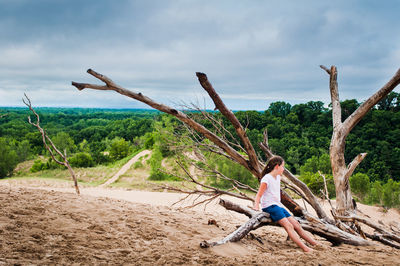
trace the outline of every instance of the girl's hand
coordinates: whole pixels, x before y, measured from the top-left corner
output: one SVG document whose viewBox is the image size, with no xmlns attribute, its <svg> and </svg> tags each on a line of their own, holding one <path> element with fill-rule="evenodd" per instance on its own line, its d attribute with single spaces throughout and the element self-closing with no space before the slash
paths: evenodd
<svg viewBox="0 0 400 266">
<path fill-rule="evenodd" d="M 250 205 L 249 207 L 254 210 L 257 211 L 259 211 L 259 207 L 254 205 L 251 207 Z"/>
</svg>

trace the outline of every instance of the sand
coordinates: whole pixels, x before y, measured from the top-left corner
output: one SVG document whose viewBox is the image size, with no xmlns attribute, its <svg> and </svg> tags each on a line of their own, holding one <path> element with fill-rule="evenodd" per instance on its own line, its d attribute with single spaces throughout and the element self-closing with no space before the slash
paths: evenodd
<svg viewBox="0 0 400 266">
<path fill-rule="evenodd" d="M 346 264 L 361 265 L 400 265 L 400 250 L 378 244 L 366 247 L 357 247 L 346 245 L 332 247 L 330 243 L 316 237 L 323 246 L 310 254 L 305 254 L 292 242 L 287 240 L 285 231 L 278 227 L 263 227 L 252 233 L 261 239 L 263 244 L 250 236 L 237 243 L 231 243 L 208 249 L 200 248 L 199 243 L 204 240 L 216 240 L 222 238 L 231 232 L 247 218 L 238 214 L 232 214 L 212 202 L 207 208 L 199 207 L 192 209 L 182 208 L 192 201 L 172 206 L 170 205 L 183 196 L 179 194 L 90 188 L 82 188 L 82 196 L 75 195 L 72 188 L 54 187 L 2 180 L 0 184 L 1 211 L 0 216 L 0 264 L 82 264 L 86 265 L 113 264 L 152 265 L 175 264 L 257 265 L 265 264 L 274 265 L 341 265 Z M 372 218 L 394 223 L 400 219 L 396 211 L 383 212 L 377 207 L 362 206 L 363 212 L 367 212 Z M 218 225 L 208 225 L 209 219 L 214 219 Z"/>
</svg>

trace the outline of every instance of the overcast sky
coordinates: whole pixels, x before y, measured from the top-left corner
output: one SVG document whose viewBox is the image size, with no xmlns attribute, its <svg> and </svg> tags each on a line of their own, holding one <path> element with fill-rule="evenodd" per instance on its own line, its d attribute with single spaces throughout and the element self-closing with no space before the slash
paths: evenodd
<svg viewBox="0 0 400 266">
<path fill-rule="evenodd" d="M 207 96 L 196 79 L 195 72 L 204 72 L 229 108 L 236 110 L 266 110 L 271 102 L 284 101 L 294 104 L 317 100 L 329 104 L 329 76 L 319 68 L 320 64 L 328 66 L 334 65 L 338 66 L 340 98 L 363 101 L 388 81 L 400 66 L 400 1 L 360 1 L 263 1 L 167 0 L 118 1 L 98 0 L 94 1 L 56 0 L 0 0 L 0 106 L 23 106 L 21 99 L 25 91 L 35 106 L 134 108 L 143 108 L 145 105 L 114 92 L 87 90 L 79 91 L 71 86 L 71 81 L 95 83 L 101 83 L 85 72 L 89 67 L 107 76 L 121 86 L 143 94 L 161 103 L 176 106 L 182 102 L 194 102 L 211 109 Z"/>
</svg>

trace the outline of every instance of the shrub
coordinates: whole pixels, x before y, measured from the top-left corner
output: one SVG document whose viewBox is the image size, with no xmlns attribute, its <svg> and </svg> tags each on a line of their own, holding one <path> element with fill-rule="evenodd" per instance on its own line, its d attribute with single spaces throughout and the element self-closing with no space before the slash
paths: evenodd
<svg viewBox="0 0 400 266">
<path fill-rule="evenodd" d="M 149 180 L 159 180 L 157 181 L 166 180 L 179 180 L 179 178 L 169 175 L 160 171 L 161 165 L 163 158 L 161 151 L 157 148 L 153 150 L 151 158 L 148 161 L 150 165 L 151 168 L 150 173 Z"/>
<path fill-rule="evenodd" d="M 371 204 L 377 203 L 378 204 L 382 204 L 383 192 L 383 187 L 380 181 L 376 181 L 372 183 L 371 186 L 370 192 L 367 198 L 367 202 Z"/>
<path fill-rule="evenodd" d="M 143 163 L 140 161 L 136 161 L 133 166 L 135 170 L 136 169 L 141 168 L 143 167 Z"/>
<path fill-rule="evenodd" d="M 76 148 L 74 141 L 68 133 L 64 132 L 58 132 L 56 136 L 52 138 L 52 141 L 57 148 L 57 149 L 63 153 L 65 149 L 68 155 L 69 154 L 75 152 Z"/>
<path fill-rule="evenodd" d="M 319 196 L 322 196 L 321 190 L 325 192 L 325 187 L 323 177 L 318 173 L 305 172 L 300 176 L 300 180 L 304 182 L 310 189 L 313 193 Z M 329 174 L 325 175 L 326 179 L 327 187 L 330 199 L 336 196 L 335 191 L 335 187 L 334 183 L 333 176 Z"/>
<path fill-rule="evenodd" d="M 144 142 L 144 148 L 147 149 L 151 149 L 153 146 L 155 142 L 154 135 L 151 133 L 147 132 L 144 136 L 145 141 Z"/>
<path fill-rule="evenodd" d="M 128 155 L 130 151 L 130 143 L 122 138 L 120 138 L 117 137 L 113 139 L 110 146 L 110 155 L 111 159 L 116 160 L 118 160 L 128 156 Z"/>
<path fill-rule="evenodd" d="M 0 178 L 3 178 L 12 175 L 13 171 L 16 166 L 18 162 L 18 158 L 17 154 L 11 147 L 8 142 L 4 138 L 0 138 Z"/>
<path fill-rule="evenodd" d="M 34 163 L 30 169 L 30 171 L 34 173 L 34 172 L 38 172 L 44 170 L 46 167 L 46 163 L 42 162 L 39 158 L 38 160 L 35 160 Z"/>
<path fill-rule="evenodd" d="M 94 162 L 90 154 L 83 152 L 81 152 L 74 155 L 74 156 L 69 159 L 71 166 L 78 167 L 92 167 L 94 164 Z"/>
<path fill-rule="evenodd" d="M 383 186 L 383 195 L 382 199 L 383 201 L 383 205 L 388 208 L 399 206 L 400 201 L 399 197 L 400 193 L 400 182 L 396 182 L 392 180 L 394 179 L 389 179 Z"/>
<path fill-rule="evenodd" d="M 370 180 L 368 176 L 368 175 L 362 173 L 358 173 L 353 175 L 350 177 L 350 183 L 352 192 L 355 194 L 362 200 L 366 197 L 370 189 Z"/>
<path fill-rule="evenodd" d="M 252 187 L 258 187 L 258 180 L 246 169 L 242 166 L 237 163 L 233 162 L 229 159 L 218 156 L 210 160 L 210 164 L 211 168 L 215 168 L 224 175 L 230 178 L 237 180 L 242 183 L 246 184 Z M 218 178 L 215 176 L 211 176 L 210 182 L 212 186 L 215 186 L 221 188 L 227 188 L 231 187 L 232 183 L 230 181 Z"/>
<path fill-rule="evenodd" d="M 304 165 L 300 167 L 300 171 L 301 175 L 302 175 L 307 172 L 312 173 L 316 173 L 320 171 L 325 174 L 330 174 L 332 173 L 329 155 L 325 153 L 318 157 L 317 156 L 313 156 L 307 160 L 306 161 Z"/>
</svg>

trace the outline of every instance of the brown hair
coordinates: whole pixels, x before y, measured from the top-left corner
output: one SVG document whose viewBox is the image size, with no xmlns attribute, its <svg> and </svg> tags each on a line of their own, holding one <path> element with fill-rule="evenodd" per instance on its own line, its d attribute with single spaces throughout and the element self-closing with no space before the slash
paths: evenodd
<svg viewBox="0 0 400 266">
<path fill-rule="evenodd" d="M 265 167 L 261 173 L 261 177 L 260 179 L 273 170 L 276 165 L 277 165 L 281 166 L 284 161 L 282 157 L 278 156 L 272 156 L 268 161 Z"/>
</svg>

